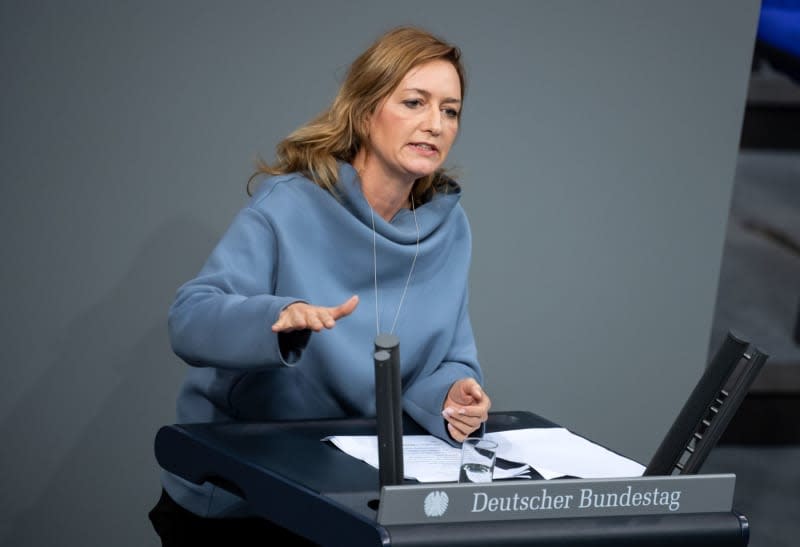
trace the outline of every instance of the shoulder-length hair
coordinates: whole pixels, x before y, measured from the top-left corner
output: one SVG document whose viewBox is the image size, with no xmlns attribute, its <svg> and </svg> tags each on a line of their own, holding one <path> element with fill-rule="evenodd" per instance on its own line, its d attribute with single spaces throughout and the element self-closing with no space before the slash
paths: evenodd
<svg viewBox="0 0 800 547">
<path fill-rule="evenodd" d="M 457 71 L 461 87 L 462 99 L 466 88 L 466 78 L 459 48 L 421 29 L 412 27 L 401 27 L 390 31 L 379 38 L 352 63 L 330 107 L 311 121 L 297 129 L 276 146 L 276 161 L 272 165 L 258 159 L 257 170 L 248 180 L 247 191 L 251 193 L 251 183 L 261 175 L 275 175 L 299 172 L 332 193 L 338 177 L 338 162 L 352 162 L 360 146 L 367 140 L 367 123 L 369 115 L 375 112 L 381 101 L 390 95 L 411 69 L 434 60 L 449 61 Z M 428 202 L 435 192 L 445 189 L 451 181 L 440 168 L 434 173 L 417 180 L 412 191 L 416 203 Z"/>
</svg>

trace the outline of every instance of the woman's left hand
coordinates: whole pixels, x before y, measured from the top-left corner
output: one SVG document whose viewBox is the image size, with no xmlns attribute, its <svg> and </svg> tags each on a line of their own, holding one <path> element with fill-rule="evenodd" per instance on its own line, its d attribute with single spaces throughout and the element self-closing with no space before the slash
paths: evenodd
<svg viewBox="0 0 800 547">
<path fill-rule="evenodd" d="M 461 442 L 480 427 L 488 418 L 488 412 L 491 406 L 491 401 L 489 397 L 482 389 L 476 380 L 469 378 L 464 378 L 453 383 L 449 390 L 443 406 L 442 415 L 448 423 L 447 428 L 450 435 L 454 440 Z"/>
</svg>

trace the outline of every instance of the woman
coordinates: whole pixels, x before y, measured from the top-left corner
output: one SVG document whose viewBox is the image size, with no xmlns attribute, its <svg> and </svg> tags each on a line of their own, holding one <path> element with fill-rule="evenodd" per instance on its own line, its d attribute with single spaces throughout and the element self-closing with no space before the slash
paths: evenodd
<svg viewBox="0 0 800 547">
<path fill-rule="evenodd" d="M 353 63 L 330 109 L 279 143 L 276 163 L 259 165 L 259 174 L 269 175 L 235 219 L 197 277 L 180 288 L 168 318 L 173 350 L 191 366 L 178 400 L 179 422 L 258 421 L 375 415 L 373 345 L 377 332 L 393 332 L 401 341 L 403 410 L 431 433 L 450 442 L 460 442 L 486 421 L 490 400 L 480 387 L 481 375 L 467 308 L 467 281 L 471 249 L 469 226 L 459 203 L 460 187 L 443 173 L 442 166 L 458 132 L 465 80 L 458 49 L 419 29 L 401 27 L 382 36 Z M 209 484 L 199 487 L 165 472 L 163 502 L 219 525 L 250 514 L 244 500 Z"/>
</svg>

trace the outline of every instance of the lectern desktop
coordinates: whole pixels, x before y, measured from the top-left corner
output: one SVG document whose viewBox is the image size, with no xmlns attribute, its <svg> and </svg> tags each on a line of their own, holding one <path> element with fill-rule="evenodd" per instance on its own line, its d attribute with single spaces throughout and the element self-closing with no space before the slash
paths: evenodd
<svg viewBox="0 0 800 547">
<path fill-rule="evenodd" d="M 414 481 L 379 491 L 379 471 L 320 440 L 331 435 L 376 435 L 375 419 L 346 419 L 291 422 L 237 424 L 191 424 L 164 426 L 157 434 L 154 451 L 161 467 L 194 483 L 212 482 L 247 499 L 258 514 L 320 544 L 352 546 L 486 546 L 490 545 L 579 546 L 658 546 L 679 544 L 683 547 L 746 546 L 748 542 L 748 521 L 730 508 L 733 476 L 711 476 L 711 489 L 730 487 L 727 506 L 711 505 L 705 510 L 702 499 L 692 512 L 606 516 L 557 516 L 553 518 L 521 518 L 493 520 L 480 516 L 454 523 L 436 517 L 446 513 L 448 492 L 454 509 L 461 486 L 452 483 L 420 485 Z M 379 500 L 397 494 L 422 497 L 433 509 L 425 520 L 411 523 L 379 523 Z M 557 425 L 535 414 L 524 412 L 491 413 L 487 426 L 488 432 L 533 427 L 553 427 Z M 552 493 L 562 488 L 579 487 L 580 481 L 534 481 Z M 531 489 L 531 481 L 499 481 L 488 486 L 500 490 L 514 484 Z M 405 415 L 403 427 L 406 434 L 423 434 L 423 430 Z M 637 480 L 686 481 L 691 477 L 645 477 Z M 473 499 L 483 504 L 484 498 L 472 493 Z M 695 489 L 705 487 L 694 481 Z"/>
</svg>

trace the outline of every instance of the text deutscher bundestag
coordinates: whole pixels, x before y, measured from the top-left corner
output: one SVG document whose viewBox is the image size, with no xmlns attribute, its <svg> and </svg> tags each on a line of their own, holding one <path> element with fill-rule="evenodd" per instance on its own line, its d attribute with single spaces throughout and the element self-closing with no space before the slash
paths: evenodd
<svg viewBox="0 0 800 547">
<path fill-rule="evenodd" d="M 517 492 L 512 496 L 492 496 L 484 492 L 473 492 L 472 513 L 493 512 L 520 512 L 577 509 L 596 509 L 630 507 L 663 507 L 672 512 L 680 510 L 681 490 L 665 490 L 657 488 L 635 489 L 629 484 L 624 490 L 597 493 L 591 488 L 581 488 L 574 494 L 549 494 L 547 488 L 542 488 L 539 494 L 520 496 Z"/>
</svg>

